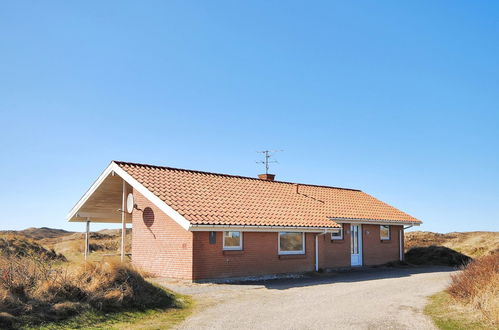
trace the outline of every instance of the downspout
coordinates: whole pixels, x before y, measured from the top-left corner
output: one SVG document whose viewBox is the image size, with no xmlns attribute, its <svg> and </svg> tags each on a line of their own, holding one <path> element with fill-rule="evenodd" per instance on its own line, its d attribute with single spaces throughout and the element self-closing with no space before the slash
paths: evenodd
<svg viewBox="0 0 499 330">
<path fill-rule="evenodd" d="M 315 235 L 315 271 L 318 272 L 319 268 L 319 250 L 318 241 L 318 237 L 327 233 L 327 229 L 324 229 L 324 232 Z"/>
<path fill-rule="evenodd" d="M 403 228 L 399 233 L 399 260 L 402 261 L 404 260 L 404 244 L 405 238 L 404 236 L 405 230 L 410 228 L 414 226 L 413 225 L 409 225 L 409 226 Z"/>
</svg>

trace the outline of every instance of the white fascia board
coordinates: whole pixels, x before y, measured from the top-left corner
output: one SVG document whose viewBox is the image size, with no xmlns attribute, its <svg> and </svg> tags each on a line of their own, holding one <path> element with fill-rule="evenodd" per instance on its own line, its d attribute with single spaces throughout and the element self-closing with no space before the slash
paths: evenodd
<svg viewBox="0 0 499 330">
<path fill-rule="evenodd" d="M 102 183 L 108 176 L 112 171 L 113 166 L 114 162 L 110 162 L 112 163 L 106 168 L 92 185 L 80 199 L 72 209 L 71 209 L 66 218 L 68 222 L 69 221 L 73 218 L 81 207 L 89 198 Z"/>
<path fill-rule="evenodd" d="M 70 221 L 78 212 L 81 207 L 102 183 L 108 175 L 113 172 L 124 180 L 161 210 L 175 221 L 186 230 L 189 230 L 190 226 L 190 222 L 163 201 L 140 183 L 114 162 L 112 162 L 104 171 L 84 195 L 67 215 L 67 220 Z"/>
<path fill-rule="evenodd" d="M 341 229 L 339 228 L 324 228 L 314 227 L 316 228 L 308 227 L 294 227 L 272 226 L 249 226 L 227 225 L 191 225 L 189 231 L 231 231 L 254 232 L 310 232 L 314 233 L 335 232 Z"/>
<path fill-rule="evenodd" d="M 186 219 L 179 213 L 163 201 L 140 183 L 114 162 L 110 165 L 112 165 L 112 169 L 115 173 L 121 177 L 136 190 L 149 200 L 163 212 L 170 217 L 186 230 L 187 230 L 191 227 L 190 222 Z"/>
<path fill-rule="evenodd" d="M 366 224 L 387 225 L 407 225 L 418 226 L 422 224 L 422 222 L 415 222 L 399 220 L 388 220 L 366 219 L 359 219 L 341 218 L 337 218 L 331 217 L 328 219 L 330 219 L 338 223 L 345 223 Z"/>
</svg>

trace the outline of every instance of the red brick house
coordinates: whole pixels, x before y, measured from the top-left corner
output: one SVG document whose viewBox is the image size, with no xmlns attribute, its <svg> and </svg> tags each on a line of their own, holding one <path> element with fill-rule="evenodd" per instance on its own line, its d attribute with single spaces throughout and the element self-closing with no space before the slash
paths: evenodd
<svg viewBox="0 0 499 330">
<path fill-rule="evenodd" d="M 275 181 L 273 175 L 265 175 L 255 178 L 113 161 L 69 213 L 68 220 L 72 222 L 87 222 L 87 232 L 91 222 L 122 223 L 124 228 L 131 222 L 133 228 L 131 257 L 134 264 L 160 276 L 193 280 L 303 272 L 321 269 L 382 264 L 403 258 L 403 235 L 405 226 L 420 225 L 421 221 L 359 190 Z"/>
</svg>

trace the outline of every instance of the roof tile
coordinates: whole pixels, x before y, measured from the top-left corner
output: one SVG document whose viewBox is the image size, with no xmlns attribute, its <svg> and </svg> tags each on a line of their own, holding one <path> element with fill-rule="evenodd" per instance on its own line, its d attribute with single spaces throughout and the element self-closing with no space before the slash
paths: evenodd
<svg viewBox="0 0 499 330">
<path fill-rule="evenodd" d="M 180 169 L 123 162 L 114 162 L 162 200 L 186 218 L 191 224 L 230 225 L 287 226 L 306 227 L 335 227 L 339 225 L 329 218 L 380 220 L 420 223 L 417 219 L 359 190 L 275 181 L 266 181 L 255 178 Z"/>
</svg>

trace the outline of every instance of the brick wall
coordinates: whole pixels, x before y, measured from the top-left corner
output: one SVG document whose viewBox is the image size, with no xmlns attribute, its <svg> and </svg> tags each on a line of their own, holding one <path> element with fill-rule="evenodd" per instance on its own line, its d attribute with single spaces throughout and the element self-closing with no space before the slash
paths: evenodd
<svg viewBox="0 0 499 330">
<path fill-rule="evenodd" d="M 383 264 L 392 261 L 399 260 L 400 246 L 399 237 L 400 230 L 403 230 L 403 226 L 394 225 L 390 226 L 391 239 L 383 242 L 380 238 L 380 225 L 362 225 L 363 237 L 363 261 L 365 266 Z"/>
<path fill-rule="evenodd" d="M 132 262 L 139 267 L 158 276 L 186 279 L 192 279 L 192 232 L 187 231 L 179 225 L 138 192 L 134 191 L 134 198 L 139 210 L 134 210 L 132 216 L 133 233 L 132 236 Z"/>
<path fill-rule="evenodd" d="M 139 210 L 134 210 L 132 216 L 133 231 L 132 240 L 132 260 L 134 264 L 158 276 L 185 279 L 204 279 L 313 271 L 315 267 L 315 233 L 305 233 L 305 255 L 278 255 L 278 232 L 243 232 L 243 251 L 223 251 L 222 232 L 216 232 L 216 244 L 209 244 L 209 232 L 190 232 L 184 229 L 135 190 L 134 197 Z M 391 239 L 387 241 L 380 241 L 379 225 L 362 225 L 363 241 L 363 265 L 376 265 L 399 259 L 399 232 L 403 226 L 391 226 Z M 319 268 L 350 267 L 350 225 L 344 224 L 343 240 L 331 240 L 331 234 L 319 235 Z"/>
<path fill-rule="evenodd" d="M 319 237 L 319 267 L 324 269 L 329 268 L 348 267 L 351 265 L 350 244 L 350 233 L 349 235 L 350 225 L 345 223 L 343 226 L 343 239 L 339 240 L 331 240 L 331 234 L 326 234 Z"/>
<path fill-rule="evenodd" d="M 209 244 L 209 232 L 194 232 L 193 259 L 193 279 L 217 278 L 258 275 L 284 273 L 293 273 L 298 272 L 313 271 L 315 266 L 314 238 L 314 234 L 310 233 L 305 233 L 305 255 L 292 255 L 278 256 L 278 233 L 274 232 L 243 232 L 243 251 L 223 251 L 223 247 L 222 232 L 216 232 L 216 244 Z"/>
</svg>

